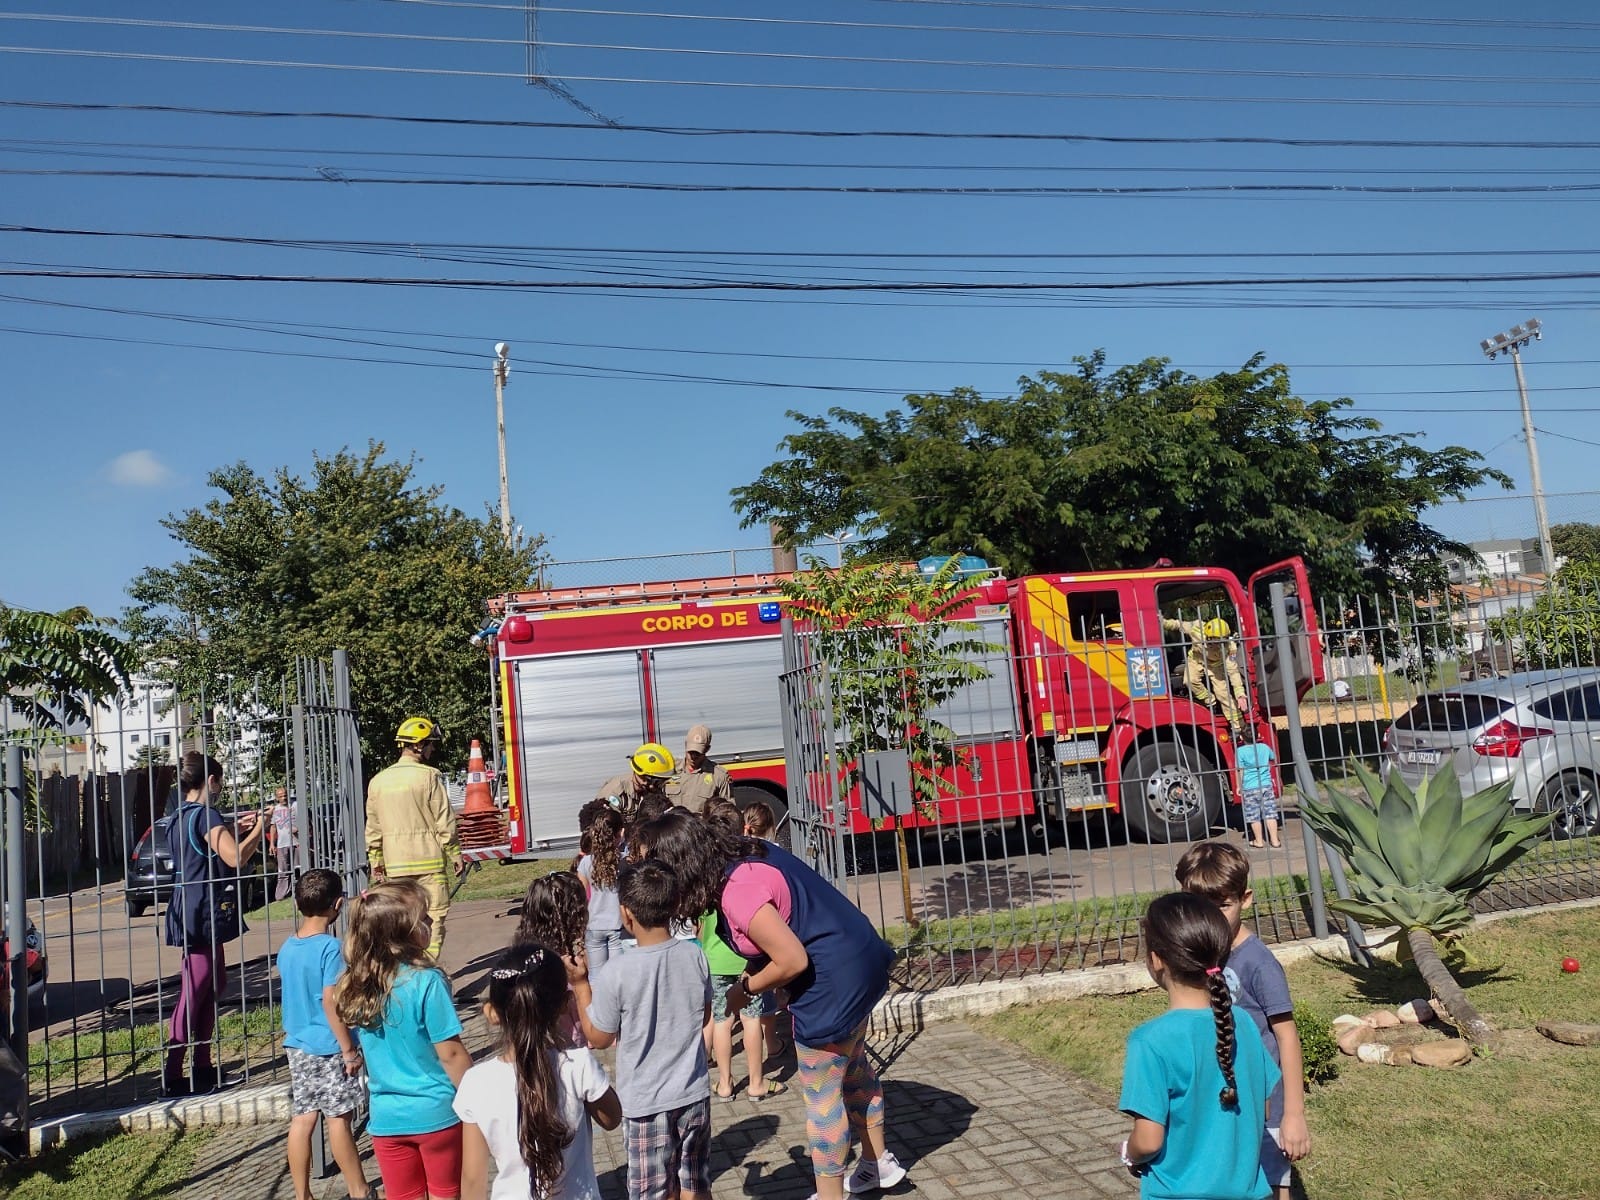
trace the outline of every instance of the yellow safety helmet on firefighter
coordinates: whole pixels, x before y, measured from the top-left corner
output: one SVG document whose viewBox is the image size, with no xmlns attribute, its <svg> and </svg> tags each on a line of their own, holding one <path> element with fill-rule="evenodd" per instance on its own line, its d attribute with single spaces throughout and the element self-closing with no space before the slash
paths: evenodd
<svg viewBox="0 0 1600 1200">
<path fill-rule="evenodd" d="M 1228 622 L 1220 617 L 1214 617 L 1203 624 L 1203 633 L 1206 638 L 1212 640 L 1225 640 L 1231 636 L 1232 631 Z"/>
<path fill-rule="evenodd" d="M 631 769 L 638 775 L 651 778 L 662 779 L 671 778 L 676 772 L 676 763 L 673 755 L 667 747 L 658 743 L 647 743 L 640 746 L 629 758 Z"/>
<path fill-rule="evenodd" d="M 402 746 L 416 746 L 431 741 L 437 741 L 440 736 L 437 726 L 427 717 L 409 717 L 402 722 L 398 729 L 396 736 L 397 743 Z"/>
</svg>

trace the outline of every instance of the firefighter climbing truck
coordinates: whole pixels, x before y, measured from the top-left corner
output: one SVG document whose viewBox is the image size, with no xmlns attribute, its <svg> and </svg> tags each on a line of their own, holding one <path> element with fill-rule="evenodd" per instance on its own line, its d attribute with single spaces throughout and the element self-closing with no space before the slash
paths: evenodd
<svg viewBox="0 0 1600 1200">
<path fill-rule="evenodd" d="M 975 581 L 956 615 L 982 631 L 981 673 L 938 713 L 958 743 L 944 796 L 935 806 L 900 818 L 907 825 L 963 829 L 1015 820 L 1034 830 L 1086 813 L 1120 814 L 1131 835 L 1157 842 L 1205 836 L 1237 793 L 1234 754 L 1237 732 L 1223 714 L 1187 693 L 1183 661 L 1193 648 L 1172 630 L 1172 618 L 1221 618 L 1229 624 L 1228 648 L 1251 694 L 1242 728 L 1271 746 L 1277 737 L 1269 713 L 1324 678 L 1324 667 L 1304 565 L 1297 557 L 1264 569 L 1243 584 L 1227 569 L 1177 566 Z M 714 729 L 713 757 L 731 774 L 737 804 L 767 803 L 781 819 L 790 810 L 779 682 L 784 669 L 781 574 L 513 593 L 489 601 L 500 624 L 493 637 L 508 784 L 510 850 L 515 856 L 576 846 L 578 809 L 642 741 L 658 741 L 677 749 L 691 725 Z M 1284 581 L 1294 613 L 1291 661 L 1280 663 L 1270 625 L 1268 586 Z M 854 834 L 875 828 L 852 795 L 845 820 Z"/>
</svg>

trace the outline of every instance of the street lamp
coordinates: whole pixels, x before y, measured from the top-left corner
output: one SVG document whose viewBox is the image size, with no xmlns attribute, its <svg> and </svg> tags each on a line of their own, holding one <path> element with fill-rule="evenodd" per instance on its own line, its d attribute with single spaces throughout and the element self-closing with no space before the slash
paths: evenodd
<svg viewBox="0 0 1600 1200">
<path fill-rule="evenodd" d="M 1480 347 L 1491 361 L 1502 353 L 1508 353 L 1512 358 L 1520 401 L 1523 426 L 1528 451 L 1531 482 L 1542 565 L 1547 576 L 1555 572 L 1555 562 L 1534 429 L 1520 354 L 1520 350 L 1534 340 L 1542 340 L 1542 326 L 1538 319 L 1532 317 L 1526 322 L 1480 342 Z"/>
<path fill-rule="evenodd" d="M 512 524 L 509 503 L 509 496 L 503 392 L 509 376 L 509 345 L 500 341 L 494 346 L 496 358 L 494 365 L 499 467 L 500 506 L 499 510 L 503 538 L 508 548 L 512 542 Z"/>
</svg>

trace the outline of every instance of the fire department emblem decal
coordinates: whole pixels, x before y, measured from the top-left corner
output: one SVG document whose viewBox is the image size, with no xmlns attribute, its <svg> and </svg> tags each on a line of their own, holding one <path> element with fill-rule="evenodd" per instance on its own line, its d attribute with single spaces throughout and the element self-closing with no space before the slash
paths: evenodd
<svg viewBox="0 0 1600 1200">
<path fill-rule="evenodd" d="M 1164 696 L 1167 692 L 1163 651 L 1158 647 L 1130 647 L 1127 651 L 1128 678 L 1129 682 L 1128 693 L 1131 698 L 1143 698 Z"/>
</svg>

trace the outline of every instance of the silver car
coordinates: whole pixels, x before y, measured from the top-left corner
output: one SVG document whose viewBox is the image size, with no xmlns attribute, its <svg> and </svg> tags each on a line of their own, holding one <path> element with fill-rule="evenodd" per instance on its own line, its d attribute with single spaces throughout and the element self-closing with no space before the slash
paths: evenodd
<svg viewBox="0 0 1600 1200">
<path fill-rule="evenodd" d="M 1571 668 L 1522 672 L 1457 685 L 1422 695 L 1411 710 L 1394 721 L 1384 738 L 1384 772 L 1397 771 L 1410 785 L 1446 769 L 1455 771 L 1465 795 L 1511 779 L 1511 802 L 1516 808 L 1561 812 L 1551 832 L 1558 837 L 1590 836 L 1600 829 L 1600 668 Z"/>
</svg>

